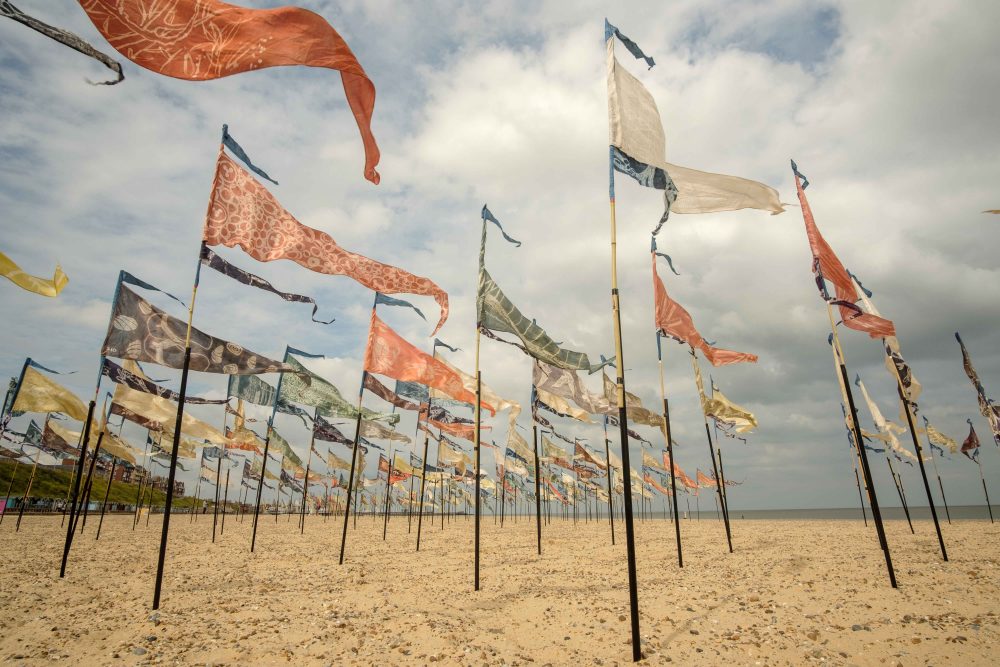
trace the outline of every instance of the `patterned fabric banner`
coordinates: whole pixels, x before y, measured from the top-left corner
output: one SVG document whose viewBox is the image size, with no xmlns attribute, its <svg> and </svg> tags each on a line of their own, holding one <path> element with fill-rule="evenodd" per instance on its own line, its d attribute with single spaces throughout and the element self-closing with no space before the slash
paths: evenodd
<svg viewBox="0 0 1000 667">
<path fill-rule="evenodd" d="M 696 329 L 690 314 L 677 302 L 669 297 L 656 269 L 656 256 L 652 254 L 652 265 L 654 296 L 654 321 L 658 332 L 702 351 L 713 367 L 742 362 L 756 362 L 758 357 L 752 354 L 728 350 L 711 346 Z"/>
<path fill-rule="evenodd" d="M 657 428 L 662 431 L 665 429 L 663 415 L 649 410 L 644 407 L 639 397 L 626 391 L 626 410 L 628 419 L 632 422 Z M 609 378 L 606 373 L 602 373 L 604 395 L 609 404 L 617 404 L 617 384 Z"/>
<path fill-rule="evenodd" d="M 476 400 L 475 394 L 468 391 L 457 374 L 439 361 L 418 349 L 381 321 L 373 310 L 371 317 L 364 362 L 365 371 L 382 375 L 398 380 L 421 383 L 431 388 L 440 390 L 450 397 L 465 402 L 475 404 Z M 482 405 L 495 414 L 493 406 Z"/>
<path fill-rule="evenodd" d="M 861 381 L 860 376 L 856 376 L 855 384 L 860 388 L 865 401 L 869 409 L 873 421 L 882 437 L 878 438 L 888 443 L 893 451 L 915 461 L 917 460 L 916 456 L 900 444 L 896 434 L 905 432 L 905 429 L 898 425 L 885 419 L 880 410 L 869 395 L 863 382 Z"/>
<path fill-rule="evenodd" d="M 513 401 L 509 401 L 501 397 L 491 388 L 483 382 L 479 382 L 481 400 L 484 405 L 490 405 L 497 411 L 502 411 L 511 408 L 511 414 L 514 419 L 520 414 L 521 408 L 519 404 Z M 463 371 L 447 361 L 437 350 L 438 343 L 434 347 L 433 357 L 460 377 L 466 390 L 475 396 L 476 386 L 476 378 L 472 375 Z M 441 399 L 446 399 L 447 395 L 437 390 L 431 389 L 430 397 L 441 404 Z M 452 349 L 444 344 L 439 345 Z"/>
<path fill-rule="evenodd" d="M 967 420 L 970 427 L 970 432 L 966 439 L 963 443 L 960 452 L 971 460 L 976 461 L 979 454 L 980 442 L 972 424 L 971 420 Z"/>
<path fill-rule="evenodd" d="M 353 441 L 343 434 L 338 428 L 321 417 L 317 417 L 314 426 L 314 434 L 316 439 L 327 442 L 332 442 L 345 445 L 352 448 L 354 445 Z"/>
<path fill-rule="evenodd" d="M 183 368 L 185 353 L 184 343 L 188 324 L 171 316 L 143 299 L 122 284 L 102 349 L 102 355 L 139 361 L 146 361 L 177 369 Z M 248 350 L 237 344 L 210 336 L 192 326 L 190 370 L 202 372 L 229 374 L 251 374 L 284 372 L 291 371 L 291 367 Z"/>
<path fill-rule="evenodd" d="M 544 434 L 540 435 L 541 450 L 541 454 L 540 458 L 543 462 L 553 464 L 565 468 L 570 469 L 571 465 L 568 459 L 566 452 L 560 447 L 551 442 Z"/>
<path fill-rule="evenodd" d="M 584 386 L 580 377 L 574 372 L 536 360 L 533 369 L 533 384 L 536 388 L 574 402 L 587 413 L 594 414 L 610 414 L 615 410 L 606 397 L 592 393 Z"/>
<path fill-rule="evenodd" d="M 358 413 L 357 407 L 344 399 L 338 388 L 328 381 L 309 370 L 294 357 L 286 356 L 286 363 L 294 370 L 294 374 L 289 374 L 284 377 L 281 388 L 281 395 L 284 400 L 314 407 L 324 416 L 339 417 L 356 420 Z M 400 415 L 378 413 L 363 407 L 360 412 L 365 419 L 384 421 L 391 424 L 399 423 Z"/>
<path fill-rule="evenodd" d="M 477 311 L 480 327 L 491 332 L 503 332 L 513 334 L 521 341 L 520 345 L 514 344 L 531 357 L 561 368 L 572 370 L 595 370 L 586 354 L 561 348 L 542 328 L 524 316 L 508 298 L 494 281 L 486 269 L 481 266 L 479 274 L 479 284 L 477 300 Z"/>
<path fill-rule="evenodd" d="M 17 392 L 16 398 L 11 408 L 12 412 L 36 412 L 40 413 L 53 412 L 62 413 L 75 420 L 82 422 L 87 419 L 87 408 L 83 402 L 70 391 L 41 373 L 29 364 L 25 369 L 23 379 Z"/>
<path fill-rule="evenodd" d="M 81 433 L 72 431 L 48 419 L 45 424 L 40 445 L 42 449 L 52 454 L 57 455 L 61 454 L 72 456 L 78 456 L 79 449 L 78 444 L 81 439 Z"/>
<path fill-rule="evenodd" d="M 252 404 L 270 407 L 274 406 L 274 396 L 275 388 L 257 376 L 251 375 L 232 375 L 229 377 L 228 392 L 229 396 L 244 400 Z M 293 404 L 286 397 L 280 396 L 277 405 L 278 412 L 299 417 L 307 427 L 313 416 L 301 408 Z"/>
<path fill-rule="evenodd" d="M 68 278 L 57 264 L 53 278 L 49 280 L 32 276 L 26 273 L 4 253 L 0 252 L 0 275 L 8 279 L 22 289 L 47 297 L 56 297 L 68 283 Z"/>
<path fill-rule="evenodd" d="M 346 275 L 371 290 L 385 294 L 404 293 L 431 296 L 437 301 L 442 312 L 432 336 L 438 331 L 448 317 L 448 297 L 446 292 L 430 280 L 346 250 L 338 245 L 329 234 L 303 225 L 284 209 L 274 196 L 246 171 L 224 154 L 220 153 L 203 235 L 206 244 L 212 246 L 240 247 L 253 258 L 265 262 L 281 259 L 291 260 L 312 271 L 329 275 Z"/>
<path fill-rule="evenodd" d="M 204 265 L 245 285 L 273 293 L 288 302 L 307 303 L 313 306 L 311 318 L 314 323 L 329 324 L 336 321 L 332 318 L 326 321 L 316 319 L 318 306 L 312 297 L 279 291 L 267 281 L 232 264 L 219 256 L 207 246 L 203 246 L 201 252 L 201 260 Z"/>
<path fill-rule="evenodd" d="M 705 410 L 706 415 L 715 419 L 723 430 L 731 429 L 738 433 L 746 433 L 757 427 L 758 423 L 753 413 L 730 401 L 712 382 L 712 397 L 708 400 Z"/>
<path fill-rule="evenodd" d="M 105 358 L 102 365 L 102 373 L 114 382 L 138 391 L 156 395 L 177 402 L 179 398 L 179 394 L 131 372 L 116 364 L 109 359 Z M 228 403 L 228 399 L 209 399 L 191 396 L 185 396 L 185 404 L 197 404 L 220 405 Z M 244 376 L 256 378 L 255 376 Z"/>
<path fill-rule="evenodd" d="M 884 363 L 894 382 L 900 382 L 907 398 L 910 403 L 914 404 L 914 412 L 916 412 L 916 402 L 922 392 L 922 385 L 916 378 L 901 354 L 899 343 L 895 335 L 883 338 L 883 344 L 886 354 L 886 358 Z M 870 300 L 871 292 L 866 290 L 854 274 L 850 274 L 862 303 L 862 306 L 866 313 L 880 317 L 880 313 Z M 901 406 L 901 419 L 905 419 Z"/>
<path fill-rule="evenodd" d="M 1000 406 L 994 404 L 992 400 L 987 396 L 984 388 L 979 379 L 978 374 L 972 363 L 967 350 L 958 332 L 956 332 L 955 336 L 960 345 L 962 353 L 964 370 L 976 390 L 980 412 L 987 420 L 992 432 L 995 443 L 1000 447 Z"/>
<path fill-rule="evenodd" d="M 300 8 L 249 9 L 214 0 L 173 0 L 166 6 L 158 0 L 81 0 L 81 4 L 98 30 L 118 52 L 140 66 L 163 75 L 185 80 L 208 80 L 270 67 L 299 65 L 332 69 L 340 72 L 346 97 L 359 128 L 365 152 L 364 177 L 377 185 L 380 178 L 375 168 L 379 161 L 379 150 L 370 128 L 375 99 L 375 88 L 346 42 L 328 22 L 316 13 Z"/>
<path fill-rule="evenodd" d="M 595 466 L 602 471 L 606 471 L 608 468 L 607 464 L 604 460 L 597 457 L 579 443 L 576 443 L 575 448 L 575 457 L 579 459 Z"/>
<path fill-rule="evenodd" d="M 373 375 L 365 373 L 363 385 L 365 389 L 393 405 L 402 410 L 419 411 L 421 406 L 406 400 L 386 386 Z"/>
<path fill-rule="evenodd" d="M 392 442 L 400 442 L 408 444 L 412 441 L 410 438 L 404 434 L 398 433 L 393 429 L 388 428 L 376 422 L 363 419 L 361 423 L 361 433 L 364 437 L 388 440 Z"/>
<path fill-rule="evenodd" d="M 793 161 L 792 166 L 808 240 L 813 258 L 813 270 L 822 298 L 838 306 L 843 323 L 848 328 L 868 333 L 871 338 L 890 337 L 895 336 L 894 322 L 872 314 L 864 313 L 855 303 L 858 299 L 858 292 L 851 277 L 837 256 L 821 234 L 816 224 L 802 185 L 799 173 Z M 833 282 L 835 289 L 835 300 L 830 299 L 826 286 L 826 281 Z"/>
<path fill-rule="evenodd" d="M 925 427 L 925 431 L 930 443 L 940 448 L 947 448 L 950 453 L 955 454 L 958 450 L 958 446 L 957 442 L 944 434 L 930 424 L 926 417 L 923 417 Z"/>
</svg>

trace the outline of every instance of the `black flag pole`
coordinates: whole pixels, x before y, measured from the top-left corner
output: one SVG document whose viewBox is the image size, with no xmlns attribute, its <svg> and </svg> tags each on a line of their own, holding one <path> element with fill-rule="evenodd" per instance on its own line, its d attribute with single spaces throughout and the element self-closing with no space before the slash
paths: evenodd
<svg viewBox="0 0 1000 667">
<path fill-rule="evenodd" d="M 533 415 L 532 422 L 535 482 L 536 527 L 537 543 L 537 549 L 538 555 L 542 555 L 542 538 L 541 515 L 541 495 L 540 472 L 540 465 L 538 443 L 538 431 Z"/>
<path fill-rule="evenodd" d="M 608 499 L 609 519 L 611 534 L 611 542 L 614 547 L 615 543 L 614 516 L 615 512 L 613 502 L 613 477 L 614 467 L 612 464 L 610 456 L 610 441 L 608 436 L 607 427 L 608 420 L 605 414 L 602 419 L 604 434 L 604 439 L 607 468 L 607 479 Z"/>
<path fill-rule="evenodd" d="M 682 548 L 676 488 L 675 460 L 673 452 L 668 400 L 665 394 L 665 389 L 661 337 L 661 332 L 657 331 L 656 336 L 661 397 L 663 402 L 663 417 L 664 435 L 666 442 L 668 455 L 670 460 L 671 492 L 673 496 L 672 509 L 676 540 L 678 563 L 679 567 L 683 567 Z"/>
<path fill-rule="evenodd" d="M 946 512 L 946 517 L 949 524 L 951 524 L 950 511 L 947 502 L 940 474 L 936 462 L 936 458 L 933 453 L 933 444 L 930 437 L 929 422 L 924 415 L 923 420 L 925 424 L 925 435 L 928 441 L 931 461 L 932 461 L 942 497 L 942 501 Z"/>
<path fill-rule="evenodd" d="M 724 493 L 719 473 L 711 431 L 708 424 L 707 417 L 702 408 L 703 421 L 709 449 L 715 481 L 716 493 L 722 516 L 725 528 L 729 552 L 733 552 L 730 524 L 723 494 Z M 694 348 L 690 347 L 695 374 L 696 383 L 699 393 L 699 400 L 703 394 L 703 389 L 698 381 L 700 374 L 698 367 L 698 361 L 697 354 Z"/>
<path fill-rule="evenodd" d="M 222 461 L 225 455 L 226 444 L 224 440 L 222 451 L 218 459 L 214 499 L 213 516 L 212 543 L 216 541 L 216 529 L 218 521 L 219 509 L 221 470 Z M 227 389 L 226 402 L 224 406 L 223 437 L 225 436 L 228 418 L 228 402 L 230 398 L 229 383 L 227 380 Z"/>
<path fill-rule="evenodd" d="M 896 473 L 892 465 L 889 455 L 887 453 L 886 459 L 890 473 L 894 483 L 897 493 L 899 499 L 910 529 L 912 534 L 915 534 L 910 515 L 905 499 L 902 488 L 902 480 Z"/>
<path fill-rule="evenodd" d="M 862 494 L 860 479 L 857 468 L 855 463 L 854 473 L 855 472 L 856 481 L 859 494 L 859 499 L 864 522 L 866 527 L 868 525 L 866 512 L 865 510 L 863 492 Z"/>
<path fill-rule="evenodd" d="M 284 374 L 282 373 L 279 378 L 275 392 L 272 407 L 272 412 L 268 420 L 265 439 L 261 473 L 256 496 L 254 515 L 252 526 L 251 553 L 255 551 L 255 546 L 259 517 L 260 506 L 268 462 L 269 445 L 272 433 L 274 429 L 273 425 L 277 409 Z M 286 344 L 286 350 L 283 358 L 283 362 L 287 362 L 289 355 L 289 348 Z M 277 503 L 280 502 L 280 485 L 278 491 L 278 498 L 276 502 L 276 521 L 277 519 Z"/>
<path fill-rule="evenodd" d="M 843 351 L 840 344 L 835 322 L 832 311 L 832 305 L 828 300 L 827 308 L 836 360 L 839 367 L 839 380 L 848 404 L 850 423 L 858 450 L 867 489 L 869 493 L 869 501 L 879 540 L 885 558 L 887 570 L 892 588 L 897 588 L 897 583 L 877 497 L 869 463 L 858 419 L 857 410 L 850 387 Z"/>
<path fill-rule="evenodd" d="M 616 227 L 614 177 L 614 147 L 609 145 L 609 194 L 610 217 L 611 281 L 611 296 L 613 320 L 613 331 L 615 343 L 617 364 L 616 390 L 623 468 L 623 478 L 624 498 L 623 503 L 626 533 L 627 569 L 629 591 L 631 640 L 633 662 L 642 659 L 637 586 L 636 562 L 628 431 L 628 422 L 625 398 L 624 360 L 622 339 L 620 305 L 617 274 Z M 610 35 L 606 33 L 606 39 L 611 39 Z"/>
</svg>

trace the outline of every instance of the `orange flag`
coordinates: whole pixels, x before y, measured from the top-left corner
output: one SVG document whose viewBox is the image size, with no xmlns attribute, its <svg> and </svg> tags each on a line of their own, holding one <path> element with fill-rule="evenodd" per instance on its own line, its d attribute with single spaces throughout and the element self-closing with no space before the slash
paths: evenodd
<svg viewBox="0 0 1000 667">
<path fill-rule="evenodd" d="M 692 489 L 698 489 L 698 484 L 688 476 L 686 474 L 678 465 L 673 464 L 673 469 L 675 477 L 687 488 Z M 667 452 L 663 452 L 663 460 L 664 466 L 669 468 L 671 461 Z"/>
<path fill-rule="evenodd" d="M 654 291 L 654 316 L 656 328 L 664 334 L 689 344 L 694 348 L 702 350 L 706 357 L 713 366 L 719 366 L 742 362 L 756 362 L 758 357 L 753 354 L 734 351 L 713 347 L 708 344 L 697 330 L 689 313 L 678 303 L 669 297 L 656 269 L 656 254 L 651 254 L 652 260 Z"/>
<path fill-rule="evenodd" d="M 891 337 L 895 335 L 894 322 L 878 316 L 862 312 L 855 304 L 859 298 L 853 281 L 850 275 L 818 229 L 804 192 L 805 187 L 802 183 L 796 165 L 792 162 L 798 196 L 806 229 L 807 236 L 813 259 L 813 270 L 822 295 L 827 298 L 824 280 L 834 283 L 836 299 L 833 303 L 838 305 L 843 323 L 846 327 L 867 333 L 873 338 Z"/>
<path fill-rule="evenodd" d="M 465 389 L 461 379 L 455 372 L 433 357 L 419 350 L 380 320 L 373 309 L 371 316 L 370 327 L 364 361 L 364 371 L 382 375 L 401 381 L 416 382 L 441 391 L 453 399 L 475 405 L 476 401 L 475 394 Z M 485 408 L 495 415 L 495 409 L 491 406 L 483 404 Z"/>
<path fill-rule="evenodd" d="M 300 8 L 249 9 L 210 0 L 81 0 L 82 6 L 98 30 L 118 52 L 136 64 L 160 74 L 184 80 L 208 80 L 268 67 L 301 65 L 339 70 L 346 96 L 360 131 L 365 151 L 365 178 L 378 185 L 379 175 L 375 169 L 381 155 L 370 127 L 375 99 L 375 88 L 346 42 L 326 20 L 314 12 Z"/>
<path fill-rule="evenodd" d="M 252 257 L 262 262 L 287 259 L 315 272 L 331 275 L 346 275 L 368 288 L 383 294 L 405 293 L 432 296 L 441 308 L 440 319 L 432 335 L 438 331 L 448 317 L 448 294 L 431 280 L 351 252 L 340 247 L 329 234 L 303 225 L 290 214 L 264 186 L 224 153 L 220 151 L 203 234 L 204 242 L 210 246 L 240 247 Z"/>
</svg>

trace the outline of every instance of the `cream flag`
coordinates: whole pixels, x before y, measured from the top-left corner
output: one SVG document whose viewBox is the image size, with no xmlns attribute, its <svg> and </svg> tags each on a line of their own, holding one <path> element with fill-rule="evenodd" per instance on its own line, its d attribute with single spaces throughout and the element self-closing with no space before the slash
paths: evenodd
<svg viewBox="0 0 1000 667">
<path fill-rule="evenodd" d="M 508 432 L 507 447 L 528 461 L 533 461 L 534 457 L 534 453 L 532 449 L 521 435 L 517 431 L 515 427 Z"/>
<path fill-rule="evenodd" d="M 580 377 L 576 372 L 556 367 L 537 360 L 533 366 L 533 383 L 536 389 L 545 391 L 572 401 L 589 414 L 617 414 L 616 408 L 603 396 L 592 393 L 584 386 Z"/>
<path fill-rule="evenodd" d="M 87 415 L 87 406 L 70 391 L 58 383 L 47 377 L 29 364 L 25 369 L 23 379 L 19 388 L 12 410 L 22 412 L 37 412 L 41 413 L 56 412 L 64 414 L 75 420 L 82 422 L 86 421 Z"/>
<path fill-rule="evenodd" d="M 905 432 L 905 429 L 892 422 L 888 422 L 883 416 L 878 407 L 870 397 L 863 382 L 858 377 L 855 382 L 859 387 L 867 404 L 873 420 L 881 435 L 886 436 L 883 438 L 878 438 L 887 442 L 894 451 L 915 461 L 918 459 L 913 453 L 906 449 L 900 444 L 896 434 Z"/>
<path fill-rule="evenodd" d="M 587 423 L 592 423 L 588 416 L 587 412 L 571 404 L 562 397 L 543 389 L 536 388 L 536 394 L 539 400 L 557 411 L 563 415 Z"/>
<path fill-rule="evenodd" d="M 113 402 L 151 421 L 161 424 L 166 441 L 172 437 L 177 415 L 177 403 L 169 399 L 152 394 L 138 391 L 121 384 L 116 384 L 113 398 Z M 215 445 L 226 445 L 226 440 L 223 434 L 215 428 L 185 412 L 182 421 L 182 435 L 200 442 L 206 440 Z M 141 371 L 137 363 L 131 360 L 125 360 L 122 367 L 144 379 L 148 379 Z"/>
<path fill-rule="evenodd" d="M 482 402 L 492 406 L 498 411 L 510 408 L 514 419 L 520 412 L 522 407 L 516 402 L 507 400 L 501 397 L 485 383 L 480 382 L 480 393 Z M 476 390 L 476 378 L 451 364 L 441 356 L 440 352 L 435 349 L 434 358 L 439 361 L 458 375 L 465 389 L 474 395 Z M 430 388 L 430 397 L 437 399 L 445 399 L 450 398 L 439 390 Z"/>
<path fill-rule="evenodd" d="M 362 419 L 361 428 L 361 435 L 367 438 L 383 439 L 395 442 L 401 442 L 409 444 L 411 440 L 407 435 L 398 432 L 393 428 L 389 428 L 377 422 L 365 419 Z"/>
<path fill-rule="evenodd" d="M 626 391 L 626 410 L 629 421 L 657 428 L 665 432 L 664 416 L 649 410 L 643 406 L 640 398 L 636 395 Z M 604 395 L 609 404 L 617 403 L 617 385 L 602 371 Z"/>
<path fill-rule="evenodd" d="M 918 434 L 926 434 L 931 443 L 940 447 L 947 448 L 950 453 L 954 454 L 958 452 L 958 445 L 956 441 L 941 432 L 928 422 L 926 422 L 926 429 L 918 429 Z"/>
<path fill-rule="evenodd" d="M 642 466 L 667 472 L 663 466 L 662 462 L 653 457 L 644 449 L 642 451 Z"/>
<path fill-rule="evenodd" d="M 703 412 L 705 416 L 714 418 L 722 422 L 732 424 L 737 432 L 742 433 L 750 431 L 758 425 L 756 419 L 752 413 L 730 401 L 718 389 L 713 386 L 713 395 L 711 399 L 705 396 L 703 385 L 703 381 L 696 355 L 692 355 L 692 360 L 696 384 L 698 390 Z"/>
<path fill-rule="evenodd" d="M 751 208 L 763 210 L 776 214 L 785 211 L 777 192 L 767 185 L 739 177 L 706 172 L 670 164 L 666 160 L 666 139 L 657 105 L 645 86 L 620 65 L 614 55 L 614 37 L 607 41 L 608 99 L 610 143 L 635 160 L 647 165 L 665 170 L 674 184 L 678 192 L 675 202 L 670 207 L 670 211 L 677 213 L 706 213 Z"/>
</svg>

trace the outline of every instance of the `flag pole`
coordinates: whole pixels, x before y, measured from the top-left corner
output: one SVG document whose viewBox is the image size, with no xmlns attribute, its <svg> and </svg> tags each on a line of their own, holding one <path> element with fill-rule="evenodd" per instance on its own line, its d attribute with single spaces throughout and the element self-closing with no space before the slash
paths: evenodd
<svg viewBox="0 0 1000 667">
<path fill-rule="evenodd" d="M 102 507 L 98 526 L 95 537 L 95 541 L 99 539 L 108 500 L 112 484 L 114 480 L 114 474 L 116 469 L 117 459 L 116 457 L 112 456 L 112 467 L 109 476 L 105 495 L 102 503 Z"/>
<path fill-rule="evenodd" d="M 541 494 L 540 471 L 540 465 L 538 445 L 538 437 L 537 424 L 532 416 L 533 443 L 535 471 L 535 494 L 536 516 L 536 524 L 537 546 L 538 555 L 542 555 L 542 538 L 541 515 Z"/>
<path fill-rule="evenodd" d="M 94 450 L 91 457 L 87 475 L 83 485 L 83 491 L 81 495 L 80 502 L 83 507 L 82 515 L 83 517 L 83 525 L 81 528 L 85 527 L 89 509 L 89 503 L 92 481 L 97 458 L 100 453 L 100 448 L 105 429 L 103 427 L 98 435 Z M 75 535 L 81 515 L 81 509 L 77 507 L 76 513 L 71 524 L 72 529 Z M 108 415 L 107 396 L 102 407 L 103 421 L 106 425 Z"/>
<path fill-rule="evenodd" d="M 314 415 L 313 422 L 314 426 L 311 430 L 309 455 L 307 461 L 307 466 L 303 489 L 302 503 L 303 503 L 301 519 L 301 529 L 300 534 L 304 534 L 305 517 L 306 515 L 305 506 L 309 482 L 309 475 L 311 463 L 311 458 L 315 444 L 315 422 L 318 416 L 318 406 L 314 410 Z"/>
<path fill-rule="evenodd" d="M 480 514 L 481 505 L 480 492 L 481 421 L 481 376 L 480 363 L 481 329 L 482 324 L 480 320 L 482 308 L 479 291 L 477 287 L 477 303 L 475 343 L 475 350 L 476 402 L 474 415 L 475 423 L 474 443 L 475 449 L 475 517 L 474 540 L 474 590 L 478 591 L 480 587 Z M 479 257 L 479 273 L 481 276 L 484 270 L 487 227 L 487 220 L 484 212 L 482 217 L 481 242 Z M 506 469 L 503 474 L 506 478 Z"/>
<path fill-rule="evenodd" d="M 224 439 L 222 451 L 219 457 L 217 468 L 213 512 L 213 519 L 212 542 L 214 543 L 216 539 L 216 528 L 218 520 L 220 495 L 219 482 L 221 478 L 221 469 L 222 461 L 225 456 L 226 441 Z M 227 391 L 226 402 L 224 406 L 223 437 L 225 437 L 227 427 L 228 413 L 225 409 L 229 407 L 228 402 L 230 398 L 229 383 L 227 379 Z"/>
<path fill-rule="evenodd" d="M 617 275 L 616 230 L 614 177 L 614 147 L 609 145 L 609 191 L 611 270 L 611 296 L 613 320 L 613 330 L 616 350 L 617 392 L 618 413 L 623 466 L 624 510 L 626 533 L 627 568 L 629 591 L 631 639 L 633 661 L 638 661 L 642 658 L 639 619 L 633 513 L 627 415 L 625 397 L 624 371 L 625 365 L 622 340 L 619 289 Z M 606 27 L 606 39 L 611 39 L 610 30 Z"/>
<path fill-rule="evenodd" d="M 227 466 L 227 471 L 224 494 L 222 510 L 222 518 L 219 532 L 220 536 L 224 533 L 225 520 L 226 516 L 226 506 L 228 503 L 228 493 L 229 479 L 231 470 Z"/>
<path fill-rule="evenodd" d="M 25 507 L 30 496 L 31 489 L 34 481 L 41 452 L 41 448 L 39 447 L 34 460 L 26 489 L 22 496 L 22 500 L 20 504 L 18 515 L 15 526 L 15 532 L 19 532 L 19 528 L 23 517 Z M 46 420 L 47 422 L 48 417 L 47 415 Z"/>
<path fill-rule="evenodd" d="M 339 564 L 342 565 L 344 561 L 347 531 L 350 513 L 350 506 L 354 485 L 354 479 L 359 448 L 362 413 L 362 405 L 365 381 L 368 372 L 363 369 L 359 391 L 355 433 L 353 441 L 352 459 L 346 499 L 339 559 Z M 376 292 L 371 312 L 373 317 L 376 311 L 378 299 L 378 293 Z"/>
<path fill-rule="evenodd" d="M 922 449 L 918 439 L 911 412 L 911 403 L 905 392 L 899 368 L 891 357 L 883 339 L 883 346 L 887 358 L 892 364 L 897 382 L 897 389 L 903 410 L 905 412 L 925 490 L 926 495 L 937 535 L 943 561 L 948 562 L 948 557 L 935 505 L 924 464 Z"/>
<path fill-rule="evenodd" d="M 861 487 L 860 479 L 858 474 L 857 467 L 855 462 L 854 471 L 855 473 L 857 486 L 859 494 L 859 499 L 865 525 L 867 527 L 868 524 L 867 519 Z"/>
<path fill-rule="evenodd" d="M 678 563 L 679 567 L 683 567 L 682 547 L 680 530 L 679 513 L 676 491 L 676 485 L 675 462 L 673 453 L 668 400 L 665 395 L 664 372 L 662 353 L 661 333 L 658 329 L 656 334 L 659 374 L 659 381 L 663 406 L 664 433 L 670 462 L 671 492 L 673 496 L 673 515 L 676 539 Z"/>
<path fill-rule="evenodd" d="M 925 415 L 923 418 L 925 425 L 925 434 L 928 440 L 930 457 L 935 470 L 935 474 L 939 483 L 939 489 L 941 493 L 946 515 L 949 525 L 951 524 L 950 514 L 941 478 L 936 462 L 936 457 L 934 456 L 932 443 L 930 439 L 929 428 L 928 430 L 929 423 Z"/>
<path fill-rule="evenodd" d="M 387 469 L 386 488 L 385 505 L 383 515 L 383 541 L 386 541 L 387 531 L 387 525 L 389 512 L 389 508 L 391 485 L 391 480 L 393 464 L 392 458 L 394 453 L 392 445 L 390 445 L 390 450 Z M 395 425 L 393 425 L 393 433 L 395 430 Z"/>
<path fill-rule="evenodd" d="M 724 470 L 721 451 L 721 447 L 719 446 L 718 435 L 717 430 L 715 439 L 716 445 L 716 451 L 718 459 L 720 479 L 721 480 L 722 496 L 725 512 L 728 519 L 729 514 L 728 499 Z"/>
<path fill-rule="evenodd" d="M 852 392 L 848 378 L 844 356 L 833 316 L 831 303 L 827 301 L 828 318 L 831 327 L 832 341 L 836 355 L 840 373 L 841 386 L 847 399 L 851 418 L 851 422 L 869 495 L 869 500 L 878 536 L 885 558 L 887 570 L 892 588 L 897 588 L 897 583 L 886 536 L 869 463 L 864 445 Z"/>
<path fill-rule="evenodd" d="M 892 465 L 890 457 L 887 452 L 886 458 L 890 473 L 892 478 L 905 515 L 911 530 L 911 534 L 915 534 L 909 512 L 903 494 L 901 484 L 901 479 L 898 478 Z"/>
<path fill-rule="evenodd" d="M 252 529 L 251 547 L 250 552 L 254 553 L 258 523 L 260 506 L 268 462 L 269 443 L 273 429 L 273 425 L 279 401 L 280 392 L 284 374 L 282 373 L 279 377 L 272 405 L 272 413 L 268 419 L 263 456 L 260 482 L 258 485 Z M 287 343 L 283 362 L 287 361 L 289 354 Z M 277 520 L 277 504 L 280 503 L 280 486 L 276 503 L 276 522 Z"/>
<path fill-rule="evenodd" d="M 701 409 L 712 465 L 715 480 L 716 492 L 725 528 L 729 552 L 733 553 L 730 524 L 723 494 L 722 484 L 720 480 L 719 471 L 715 455 L 715 450 L 706 416 L 703 409 Z M 702 386 L 698 386 L 697 379 L 699 374 L 697 354 L 693 346 L 689 346 L 692 357 L 692 361 L 695 371 L 696 386 L 699 388 L 699 401 L 704 394 Z"/>
<path fill-rule="evenodd" d="M 607 429 L 607 415 L 603 415 L 602 419 L 604 431 L 604 439 L 607 467 L 608 506 L 609 508 L 609 520 L 611 531 L 611 540 L 613 547 L 615 544 L 614 519 L 613 492 L 613 474 L 614 468 L 610 458 L 609 441 Z"/>
<path fill-rule="evenodd" d="M 994 523 L 994 519 L 988 493 L 987 487 L 983 473 L 981 462 L 978 455 L 976 461 L 979 468 L 980 475 L 986 501 L 986 505 L 989 513 L 991 524 Z"/>
</svg>

